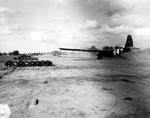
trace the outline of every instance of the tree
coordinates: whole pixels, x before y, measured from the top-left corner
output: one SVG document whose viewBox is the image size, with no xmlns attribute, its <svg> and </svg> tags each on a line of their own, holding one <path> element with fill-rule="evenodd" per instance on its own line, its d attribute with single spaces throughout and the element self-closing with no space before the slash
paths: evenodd
<svg viewBox="0 0 150 118">
<path fill-rule="evenodd" d="M 94 46 L 92 46 L 88 49 L 93 50 L 99 50 Z"/>
<path fill-rule="evenodd" d="M 19 55 L 19 51 L 18 50 L 14 50 L 16 51 L 13 51 L 13 55 Z"/>
</svg>

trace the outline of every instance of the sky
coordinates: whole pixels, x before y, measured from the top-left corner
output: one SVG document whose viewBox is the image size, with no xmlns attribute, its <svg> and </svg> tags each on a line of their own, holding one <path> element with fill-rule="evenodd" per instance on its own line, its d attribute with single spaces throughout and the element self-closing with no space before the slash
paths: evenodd
<svg viewBox="0 0 150 118">
<path fill-rule="evenodd" d="M 127 35 L 131 34 L 133 38 L 135 47 L 144 48 L 149 48 L 150 44 L 150 39 L 149 41 L 150 33 L 150 13 L 149 15 L 150 7 L 150 0 L 131 0 L 133 1 L 125 0 L 0 0 L 0 52 L 9 52 L 14 50 L 18 50 L 21 52 L 48 52 L 52 50 L 57 50 L 61 47 L 74 48 L 86 48 L 94 45 L 98 48 L 101 48 L 106 45 L 114 45 L 123 46 L 126 40 Z"/>
</svg>

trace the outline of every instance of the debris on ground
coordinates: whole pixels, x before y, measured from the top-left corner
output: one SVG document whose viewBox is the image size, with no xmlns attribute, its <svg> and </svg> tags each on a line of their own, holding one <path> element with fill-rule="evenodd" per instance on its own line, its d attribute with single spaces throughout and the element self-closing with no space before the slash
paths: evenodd
<svg viewBox="0 0 150 118">
<path fill-rule="evenodd" d="M 130 97 L 126 97 L 126 98 L 123 99 L 125 100 L 132 101 L 134 99 Z"/>
<path fill-rule="evenodd" d="M 24 54 L 22 55 L 18 56 L 20 57 L 15 57 L 14 60 L 9 60 L 5 62 L 5 66 L 10 67 L 14 67 L 14 66 L 18 67 L 22 67 L 35 66 L 54 66 L 53 62 L 48 60 L 43 60 L 39 61 L 38 58 L 29 56 Z"/>
</svg>

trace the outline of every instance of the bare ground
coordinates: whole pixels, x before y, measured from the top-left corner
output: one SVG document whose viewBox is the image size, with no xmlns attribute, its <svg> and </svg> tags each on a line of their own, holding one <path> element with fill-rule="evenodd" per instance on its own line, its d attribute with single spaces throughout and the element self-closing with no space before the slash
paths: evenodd
<svg viewBox="0 0 150 118">
<path fill-rule="evenodd" d="M 0 92 L 0 104 L 8 104 L 11 110 L 11 114 L 10 118 L 146 118 L 150 117 L 150 90 L 150 80 L 149 82 L 150 75 L 149 73 L 150 69 L 148 64 L 141 63 L 124 59 L 111 59 L 99 60 L 83 58 L 76 58 L 50 57 L 47 56 L 39 58 L 43 59 L 49 59 L 53 61 L 57 66 L 53 67 L 37 67 L 15 68 L 5 68 L 1 69 Z"/>
</svg>

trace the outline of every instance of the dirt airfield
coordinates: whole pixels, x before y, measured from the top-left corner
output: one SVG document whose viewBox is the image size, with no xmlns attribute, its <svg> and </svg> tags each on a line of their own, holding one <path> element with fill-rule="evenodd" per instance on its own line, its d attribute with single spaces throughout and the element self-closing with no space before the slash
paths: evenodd
<svg viewBox="0 0 150 118">
<path fill-rule="evenodd" d="M 48 67 L 28 67 L 8 68 L 4 67 L 2 61 L 2 56 L 1 59 L 0 82 L 0 104 L 8 104 L 11 111 L 10 118 L 150 118 L 150 66 L 149 57 L 138 56 L 142 54 L 135 54 L 132 57 L 132 53 L 123 58 L 117 59 L 110 59 L 96 60 L 96 57 L 66 57 L 68 56 L 61 57 L 57 57 L 45 55 L 43 56 L 39 56 L 39 59 L 47 59 L 53 61 L 56 66 Z"/>
</svg>

